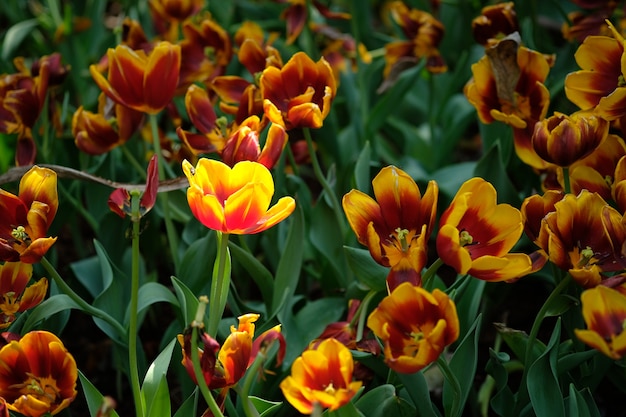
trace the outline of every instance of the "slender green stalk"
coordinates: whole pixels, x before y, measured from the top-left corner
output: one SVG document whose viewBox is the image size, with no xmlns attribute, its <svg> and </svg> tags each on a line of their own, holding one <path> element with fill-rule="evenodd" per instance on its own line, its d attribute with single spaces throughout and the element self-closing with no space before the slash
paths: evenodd
<svg viewBox="0 0 626 417">
<path fill-rule="evenodd" d="M 324 176 L 317 158 L 311 134 L 310 129 L 306 127 L 302 129 L 307 143 L 308 150 L 310 155 L 315 176 L 322 186 L 324 191 L 331 202 L 332 208 L 335 214 L 338 226 L 341 230 L 341 234 L 343 238 L 344 223 L 345 224 L 343 211 L 341 206 L 334 191 Z"/>
<path fill-rule="evenodd" d="M 451 384 L 453 392 L 452 399 L 452 409 L 451 416 L 456 416 L 460 415 L 461 409 L 459 408 L 463 405 L 459 401 L 461 393 L 461 387 L 456 377 L 450 368 L 446 360 L 440 355 L 437 360 L 437 364 L 442 373 L 447 381 Z"/>
<path fill-rule="evenodd" d="M 524 406 L 528 398 L 528 392 L 526 388 L 526 383 L 528 371 L 531 365 L 531 359 L 534 345 L 542 322 L 548 312 L 554 299 L 559 296 L 571 281 L 571 275 L 567 274 L 563 280 L 561 280 L 548 297 L 537 314 L 528 337 L 524 359 L 524 367 L 521 379 L 520 390 L 517 397 L 513 415 L 519 414 L 520 408 Z"/>
<path fill-rule="evenodd" d="M 166 193 L 161 193 L 160 198 L 163 210 L 167 236 L 176 271 L 179 269 L 178 248 L 178 237 L 171 218 L 169 203 L 169 195 Z M 158 162 L 159 180 L 165 180 L 165 161 L 162 155 L 158 130 L 158 122 L 156 114 L 150 114 L 149 117 L 154 151 L 158 158 L 159 164 Z"/>
<path fill-rule="evenodd" d="M 430 281 L 437 271 L 443 264 L 443 262 L 441 258 L 437 258 L 426 271 L 422 276 L 422 287 L 427 288 L 425 289 L 430 289 L 428 285 Z"/>
<path fill-rule="evenodd" d="M 139 174 L 143 180 L 145 180 L 147 176 L 145 167 L 141 165 L 130 151 L 127 146 L 123 145 L 124 146 L 120 146 L 120 148 L 124 156 Z M 159 163 L 161 162 L 160 160 Z"/>
<path fill-rule="evenodd" d="M 355 320 L 358 320 L 357 324 L 356 341 L 360 341 L 363 337 L 365 323 L 367 316 L 363 312 L 367 312 L 369 304 L 374 296 L 378 293 L 374 290 L 370 290 L 358 307 L 356 312 L 350 324 L 353 326 Z"/>
<path fill-rule="evenodd" d="M 212 394 L 211 393 L 203 374 L 200 362 L 198 345 L 199 331 L 204 328 L 204 318 L 207 304 L 209 301 L 205 294 L 197 298 L 199 302 L 195 317 L 191 324 L 192 331 L 191 340 L 191 359 L 194 373 L 200 393 L 202 394 L 207 404 L 215 417 L 224 417 Z"/>
<path fill-rule="evenodd" d="M 259 414 L 249 398 L 249 394 L 254 380 L 261 367 L 265 360 L 265 354 L 259 352 L 252 364 L 248 369 L 246 378 L 243 385 L 239 390 L 239 385 L 237 386 L 239 395 L 242 400 L 242 404 L 246 417 L 259 417 Z"/>
<path fill-rule="evenodd" d="M 131 385 L 134 401 L 136 416 L 141 417 L 145 416 L 145 408 L 144 401 L 141 394 L 141 389 L 139 379 L 137 355 L 138 323 L 138 314 L 139 268 L 139 245 L 140 223 L 141 218 L 140 209 L 140 192 L 132 191 L 131 196 L 132 243 L 131 292 L 128 338 L 130 375 Z"/>
<path fill-rule="evenodd" d="M 209 314 L 207 331 L 212 337 L 216 337 L 218 326 L 223 314 L 226 305 L 230 283 L 230 254 L 228 248 L 229 234 L 217 232 L 218 245 L 217 256 L 212 277 L 211 290 L 209 308 Z"/>
<path fill-rule="evenodd" d="M 567 167 L 563 167 L 565 168 L 562 168 L 563 179 L 564 187 L 564 193 L 566 193 L 567 194 L 571 192 L 570 178 L 569 173 L 569 168 Z"/>
<path fill-rule="evenodd" d="M 125 337 L 126 331 L 121 324 L 106 312 L 89 304 L 75 292 L 71 288 L 63 279 L 49 261 L 43 256 L 40 262 L 55 282 L 60 291 L 71 298 L 80 308 L 81 310 L 90 315 L 98 318 L 106 322 L 114 328 L 122 341 Z"/>
</svg>

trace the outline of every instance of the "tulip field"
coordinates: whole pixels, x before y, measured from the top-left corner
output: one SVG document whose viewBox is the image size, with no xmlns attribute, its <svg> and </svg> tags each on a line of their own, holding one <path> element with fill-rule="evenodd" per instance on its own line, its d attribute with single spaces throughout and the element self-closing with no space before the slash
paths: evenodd
<svg viewBox="0 0 626 417">
<path fill-rule="evenodd" d="M 0 417 L 286 417 L 308 415 L 315 417 L 626 417 L 626 75 L 626 2 L 615 0 L 515 1 L 459 0 L 36 0 L 5 2 L 0 9 Z"/>
</svg>

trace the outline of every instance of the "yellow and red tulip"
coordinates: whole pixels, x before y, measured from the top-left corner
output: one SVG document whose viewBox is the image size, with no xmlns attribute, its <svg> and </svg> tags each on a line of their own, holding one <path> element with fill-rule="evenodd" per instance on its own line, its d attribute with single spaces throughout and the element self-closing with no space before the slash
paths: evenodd
<svg viewBox="0 0 626 417">
<path fill-rule="evenodd" d="M 610 121 L 616 120 L 626 115 L 626 88 L 622 81 L 626 75 L 622 69 L 622 62 L 625 58 L 624 49 L 624 37 L 609 23 L 613 36 L 588 36 L 575 53 L 575 59 L 581 70 L 569 74 L 565 79 L 565 92 L 568 99 L 583 110 L 593 109 L 598 116 Z"/>
<path fill-rule="evenodd" d="M 0 329 L 7 328 L 15 319 L 17 313 L 25 311 L 37 305 L 42 302 L 46 295 L 48 287 L 48 283 L 47 279 L 43 278 L 31 285 L 28 284 L 32 276 L 32 265 L 19 262 L 7 262 L 0 266 Z"/>
<path fill-rule="evenodd" d="M 291 369 L 291 375 L 281 382 L 280 387 L 287 401 L 302 414 L 312 414 L 315 407 L 328 408 L 333 411 L 348 403 L 361 387 L 363 382 L 353 380 L 354 361 L 350 350 L 340 342 L 332 338 L 323 340 L 313 349 L 306 350 L 293 363 Z"/>
<path fill-rule="evenodd" d="M 575 333 L 579 340 L 615 360 L 621 359 L 626 353 L 626 333 L 625 329 L 626 317 L 626 296 L 618 291 L 601 285 L 594 288 L 585 290 L 581 295 L 582 313 L 587 329 L 575 329 Z"/>
<path fill-rule="evenodd" d="M 536 153 L 545 161 L 563 167 L 568 167 L 575 162 L 591 154 L 607 138 L 609 126 L 608 122 L 589 111 L 580 111 L 568 116 L 559 112 L 536 123 L 532 138 L 532 145 Z"/>
<path fill-rule="evenodd" d="M 75 139 L 75 144 L 81 151 L 93 155 L 99 155 L 105 153 L 118 146 L 122 145 L 128 141 L 138 129 L 142 122 L 144 114 L 120 104 L 111 104 L 110 99 L 104 94 L 100 94 L 98 102 L 98 113 L 87 112 L 81 105 L 75 112 L 72 119 L 72 133 Z"/>
<path fill-rule="evenodd" d="M 487 46 L 491 43 L 495 42 L 519 30 L 519 26 L 513 2 L 504 2 L 487 6 L 482 9 L 481 15 L 472 20 L 472 31 L 476 42 L 482 45 Z"/>
<path fill-rule="evenodd" d="M 107 50 L 108 68 L 107 78 L 99 72 L 96 65 L 90 65 L 90 72 L 98 87 L 110 98 L 117 103 L 143 113 L 155 114 L 164 109 L 171 101 L 174 96 L 178 85 L 181 62 L 181 47 L 164 41 L 159 43 L 148 53 L 141 50 L 134 50 L 124 45 L 119 45 L 115 48 Z"/>
<path fill-rule="evenodd" d="M 56 238 L 46 236 L 49 228 L 56 214 L 58 206 L 57 183 L 56 173 L 51 169 L 33 166 L 22 178 L 19 185 L 19 195 L 15 195 L 0 189 L 0 260 L 7 261 L 20 261 L 26 263 L 37 263 L 55 242 Z"/>
<path fill-rule="evenodd" d="M 560 268 L 569 272 L 575 281 L 584 287 L 589 288 L 598 285 L 606 278 L 602 273 L 606 271 L 610 273 L 623 270 L 626 262 L 622 253 L 622 245 L 626 238 L 626 228 L 622 221 L 622 215 L 609 205 L 597 194 L 584 190 L 577 196 L 570 194 L 565 195 L 563 199 L 554 204 L 554 209 L 543 218 L 539 237 L 536 242 L 547 252 L 550 261 Z"/>
<path fill-rule="evenodd" d="M 46 331 L 31 331 L 18 340 L 13 340 L 0 349 L 0 398 L 4 399 L 9 410 L 17 412 L 27 417 L 40 417 L 46 415 L 55 415 L 67 407 L 77 396 L 76 385 L 78 374 L 76 363 L 74 359 L 57 336 Z"/>
<path fill-rule="evenodd" d="M 190 187 L 187 191 L 187 199 L 192 212 L 197 219 L 208 228 L 226 233 L 239 234 L 252 234 L 264 231 L 287 218 L 295 208 L 295 200 L 290 197 L 282 197 L 270 209 L 270 205 L 274 192 L 274 183 L 270 171 L 264 166 L 258 162 L 244 161 L 235 164 L 232 168 L 222 162 L 205 158 L 200 158 L 195 168 L 187 161 L 183 161 L 183 170 L 189 181 Z"/>
<path fill-rule="evenodd" d="M 131 206 L 131 197 L 129 191 L 124 188 L 119 188 L 113 191 L 110 196 L 108 202 L 109 208 L 118 215 L 123 218 L 127 215 L 134 221 L 138 220 L 135 216 L 141 217 L 148 213 L 153 207 L 156 201 L 159 186 L 158 165 L 158 157 L 154 154 L 149 163 L 147 170 L 147 177 L 146 186 L 139 203 L 139 213 L 133 213 Z"/>
<path fill-rule="evenodd" d="M 521 277 L 532 271 L 532 261 L 528 255 L 509 253 L 521 236 L 523 229 L 522 215 L 518 209 L 507 204 L 497 204 L 496 190 L 490 183 L 481 178 L 475 177 L 465 182 L 458 191 L 452 202 L 440 218 L 440 227 L 436 242 L 438 255 L 446 264 L 452 267 L 460 274 L 469 274 L 477 278 L 488 281 L 506 281 Z"/>
<path fill-rule="evenodd" d="M 430 181 L 423 198 L 415 181 L 402 170 L 394 166 L 389 166 L 382 169 L 372 182 L 376 200 L 361 191 L 353 190 L 345 195 L 342 202 L 345 214 L 360 243 L 367 246 L 373 259 L 380 264 L 392 268 L 386 280 L 390 291 L 402 282 L 407 281 L 419 286 L 421 279 L 421 271 L 427 261 L 427 244 L 435 219 L 438 194 L 438 186 L 434 181 Z"/>
<path fill-rule="evenodd" d="M 288 136 L 284 128 L 277 124 L 271 124 L 268 131 L 266 140 L 262 150 L 260 147 L 259 138 L 262 128 L 260 120 L 257 116 L 250 116 L 239 125 L 226 142 L 224 149 L 222 151 L 222 159 L 227 165 L 232 166 L 241 161 L 256 161 L 270 169 L 277 163 L 288 140 Z"/>
<path fill-rule="evenodd" d="M 330 111 L 331 104 L 336 94 L 337 85 L 332 69 L 328 63 L 323 58 L 315 62 L 303 52 L 297 52 L 282 68 L 272 67 L 267 67 L 263 72 L 260 79 L 261 94 L 264 100 L 264 111 L 267 118 L 274 123 L 284 126 L 288 130 L 299 127 L 320 128 Z"/>
<path fill-rule="evenodd" d="M 391 369 L 401 373 L 412 373 L 417 372 L 436 360 L 446 347 L 458 339 L 459 335 L 459 322 L 454 302 L 444 293 L 436 288 L 432 293 L 421 287 L 415 286 L 409 283 L 402 283 L 380 302 L 376 309 L 368 316 L 367 325 L 382 342 L 385 362 Z"/>
</svg>

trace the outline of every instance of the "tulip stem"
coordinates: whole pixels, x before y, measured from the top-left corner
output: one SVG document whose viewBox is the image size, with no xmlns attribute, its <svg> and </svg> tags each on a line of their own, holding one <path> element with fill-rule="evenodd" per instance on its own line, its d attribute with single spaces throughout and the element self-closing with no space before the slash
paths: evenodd
<svg viewBox="0 0 626 417">
<path fill-rule="evenodd" d="M 451 386 L 453 391 L 452 400 L 451 416 L 459 416 L 462 410 L 460 409 L 461 405 L 459 402 L 462 393 L 460 384 L 454 373 L 450 368 L 448 363 L 442 355 L 440 355 L 437 360 L 437 364 L 445 378 Z"/>
<path fill-rule="evenodd" d="M 140 223 L 141 216 L 140 211 L 140 192 L 136 191 L 131 191 L 131 198 L 132 240 L 131 289 L 131 295 L 129 317 L 129 325 L 128 336 L 130 377 L 136 415 L 141 417 L 145 416 L 144 401 L 141 394 L 141 389 L 139 380 L 137 354 L 138 322 L 137 312 L 138 308 L 139 274 L 139 245 Z"/>
<path fill-rule="evenodd" d="M 63 279 L 49 261 L 43 256 L 40 261 L 40 262 L 55 282 L 60 291 L 69 297 L 78 305 L 81 310 L 90 315 L 98 318 L 106 322 L 114 328 L 118 334 L 119 339 L 115 341 L 119 343 L 123 340 L 127 332 L 121 324 L 106 312 L 89 304 L 73 290 L 71 288 Z"/>
<path fill-rule="evenodd" d="M 344 235 L 344 217 L 343 212 L 334 191 L 323 174 L 318 160 L 309 128 L 305 127 L 304 126 L 303 131 L 305 137 L 313 168 L 316 177 L 320 183 L 326 195 L 330 200 L 332 208 L 336 216 L 337 224 L 341 231 L 342 240 Z"/>
<path fill-rule="evenodd" d="M 437 258 L 430 267 L 426 270 L 422 276 L 422 286 L 426 289 L 430 290 L 429 285 L 428 285 L 431 280 L 437 271 L 443 264 L 443 262 L 441 258 Z"/>
<path fill-rule="evenodd" d="M 531 364 L 533 348 L 535 344 L 539 330 L 541 324 L 556 297 L 558 297 L 569 284 L 571 280 L 571 275 L 567 274 L 558 284 L 551 293 L 546 300 L 537 314 L 528 337 L 526 344 L 526 348 L 524 356 L 524 366 L 521 379 L 520 387 L 526 387 L 527 375 Z M 528 398 L 528 391 L 520 389 L 515 405 L 513 415 L 519 414 L 519 408 L 525 404 Z"/>
<path fill-rule="evenodd" d="M 217 338 L 217 330 L 225 308 L 227 301 L 230 284 L 230 255 L 228 247 L 229 234 L 216 231 L 218 244 L 217 256 L 212 277 L 209 310 L 209 314 L 207 331 L 212 337 Z"/>
<path fill-rule="evenodd" d="M 569 168 L 567 167 L 563 167 L 562 170 L 563 175 L 564 193 L 568 195 L 571 191 L 571 187 L 569 173 Z"/>
<path fill-rule="evenodd" d="M 165 192 L 161 194 L 161 202 L 164 215 L 164 219 L 168 241 L 170 246 L 171 255 L 173 260 L 176 272 L 179 268 L 178 249 L 178 238 L 171 217 L 169 202 L 169 195 Z M 165 180 L 165 161 L 162 155 L 160 143 L 160 139 L 158 129 L 158 122 L 156 114 L 150 114 L 149 117 L 153 142 L 153 149 L 158 159 L 159 180 L 161 181 Z"/>
<path fill-rule="evenodd" d="M 198 350 L 198 326 L 202 324 L 194 321 L 192 325 L 191 348 L 191 359 L 195 376 L 199 389 L 214 417 L 224 417 L 223 414 L 209 389 L 203 374 L 200 362 Z"/>
<path fill-rule="evenodd" d="M 258 371 L 260 366 L 264 363 L 265 357 L 264 353 L 259 352 L 254 360 L 252 364 L 248 369 L 246 378 L 241 389 L 238 389 L 237 391 L 242 400 L 242 404 L 244 412 L 247 417 L 259 417 L 259 414 L 249 398 L 249 393 L 252 386 L 252 383 Z M 236 386 L 239 388 L 239 385 Z"/>
</svg>

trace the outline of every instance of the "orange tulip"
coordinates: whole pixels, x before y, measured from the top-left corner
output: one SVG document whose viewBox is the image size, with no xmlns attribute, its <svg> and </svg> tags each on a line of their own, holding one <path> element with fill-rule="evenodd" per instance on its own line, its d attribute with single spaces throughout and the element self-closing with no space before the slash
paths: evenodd
<svg viewBox="0 0 626 417">
<path fill-rule="evenodd" d="M 316 63 L 303 52 L 297 52 L 281 69 L 271 66 L 266 68 L 261 75 L 260 82 L 261 94 L 264 100 L 264 112 L 269 120 L 283 126 L 288 130 L 299 127 L 320 128 L 330 111 L 331 104 L 336 94 L 337 87 L 332 68 L 323 58 Z"/>
<path fill-rule="evenodd" d="M 343 197 L 342 205 L 348 220 L 360 243 L 367 246 L 374 260 L 383 266 L 392 267 L 387 279 L 387 285 L 390 291 L 402 282 L 407 281 L 419 286 L 421 279 L 421 271 L 427 261 L 427 244 L 435 219 L 438 194 L 438 187 L 434 180 L 430 182 L 423 198 L 415 181 L 405 172 L 394 166 L 389 166 L 382 169 L 372 182 L 376 200 L 357 190 L 352 190 Z"/>
<path fill-rule="evenodd" d="M 144 113 L 155 114 L 159 112 L 169 104 L 175 93 L 179 80 L 179 75 L 181 63 L 181 51 L 180 46 L 165 42 L 159 42 L 149 54 L 141 50 L 134 50 L 124 45 L 119 45 L 114 49 L 107 50 L 108 66 L 108 74 L 107 79 L 99 72 L 96 65 L 90 65 L 90 72 L 98 87 L 110 98 L 117 103 Z"/>
<path fill-rule="evenodd" d="M 484 7 L 481 12 L 481 15 L 472 20 L 472 29 L 475 40 L 480 44 L 486 46 L 495 40 L 496 42 L 500 39 L 519 30 L 519 26 L 513 2 L 505 2 Z"/>
<path fill-rule="evenodd" d="M 74 359 L 57 336 L 45 331 L 31 331 L 17 341 L 11 341 L 0 349 L 0 398 L 4 399 L 9 410 L 18 412 L 28 417 L 39 417 L 50 414 L 55 415 L 69 406 L 76 396 L 77 367 Z"/>
<path fill-rule="evenodd" d="M 183 161 L 183 170 L 189 181 L 190 187 L 187 191 L 187 198 L 192 212 L 197 219 L 208 228 L 226 233 L 241 234 L 252 234 L 262 232 L 280 222 L 290 215 L 295 208 L 295 200 L 290 197 L 281 197 L 273 207 L 269 208 L 274 192 L 274 183 L 270 171 L 264 166 L 258 162 L 244 161 L 235 164 L 232 168 L 222 162 L 202 157 L 195 168 L 187 161 Z"/>
<path fill-rule="evenodd" d="M 56 214 L 58 205 L 57 186 L 57 177 L 55 172 L 47 168 L 41 168 L 34 165 L 22 178 L 19 185 L 19 195 L 17 196 L 0 189 L 0 260 L 9 261 L 19 261 L 27 263 L 37 263 L 55 242 L 56 238 L 46 237 L 47 232 Z"/>
<path fill-rule="evenodd" d="M 261 124 L 258 116 L 251 116 L 246 119 L 237 128 L 226 142 L 225 146 L 222 152 L 222 159 L 227 165 L 232 166 L 241 161 L 257 161 L 270 170 L 277 163 L 288 140 L 288 136 L 283 127 L 277 124 L 271 124 L 262 151 L 259 142 Z"/>
<path fill-rule="evenodd" d="M 626 295 L 605 286 L 601 285 L 594 288 L 585 290 L 581 295 L 582 311 L 583 317 L 587 326 L 587 330 L 575 329 L 576 336 L 586 344 L 598 350 L 607 356 L 615 360 L 621 359 L 626 353 L 626 333 L 625 329 L 626 319 Z"/>
<path fill-rule="evenodd" d="M 519 210 L 507 204 L 497 204 L 496 190 L 490 183 L 481 178 L 476 177 L 464 182 L 450 205 L 440 218 L 440 227 L 436 241 L 437 251 L 443 262 L 451 266 L 460 274 L 469 274 L 476 278 L 488 281 L 506 281 L 521 277 L 532 271 L 532 261 L 527 254 L 514 254 L 508 253 L 520 239 L 523 229 L 522 215 Z"/>
<path fill-rule="evenodd" d="M 280 387 L 287 401 L 302 414 L 312 414 L 315 407 L 328 408 L 333 411 L 348 403 L 351 399 L 362 386 L 362 382 L 353 380 L 353 374 L 354 362 L 350 350 L 340 342 L 331 338 L 320 342 L 316 348 L 307 350 L 293 362 L 290 375 L 280 383 Z"/>
<path fill-rule="evenodd" d="M 584 190 L 577 196 L 570 194 L 565 195 L 563 199 L 554 204 L 554 209 L 543 218 L 539 237 L 536 242 L 547 252 L 550 261 L 560 268 L 569 272 L 576 282 L 582 286 L 588 288 L 601 284 L 607 277 L 601 273 L 622 271 L 626 265 L 626 259 L 622 253 L 622 245 L 626 238 L 626 227 L 622 222 L 622 215 L 604 201 L 599 195 Z"/>
<path fill-rule="evenodd" d="M 412 58 L 416 62 L 422 59 L 426 60 L 425 68 L 432 73 L 442 73 L 447 71 L 447 65 L 437 48 L 443 37 L 445 29 L 442 23 L 429 13 L 416 9 L 409 9 L 402 1 L 393 1 L 390 6 L 392 17 L 400 27 L 408 40 L 391 42 L 385 45 L 385 68 L 383 72 L 384 77 L 388 76 L 396 65 L 408 58 Z"/>
<path fill-rule="evenodd" d="M 558 112 L 552 116 L 542 120 L 535 125 L 532 140 L 532 146 L 539 156 L 546 161 L 562 167 L 568 167 L 575 162 L 591 154 L 608 136 L 609 123 L 603 119 L 595 115 L 590 111 L 579 111 L 569 116 Z"/>
<path fill-rule="evenodd" d="M 7 262 L 0 266 L 0 329 L 7 328 L 16 318 L 16 313 L 23 312 L 41 303 L 45 297 L 48 287 L 48 280 L 43 278 L 28 287 L 28 284 L 32 276 L 32 265 L 19 262 Z"/>
<path fill-rule="evenodd" d="M 383 343 L 383 349 L 386 364 L 392 369 L 401 373 L 412 373 L 417 372 L 436 360 L 446 347 L 458 339 L 459 335 L 459 323 L 454 302 L 444 293 L 436 288 L 431 294 L 421 287 L 415 286 L 409 283 L 402 283 L 379 303 L 378 307 L 368 316 L 367 325 Z"/>
<path fill-rule="evenodd" d="M 626 58 L 624 47 L 624 38 L 609 22 L 609 27 L 613 33 L 613 37 L 603 36 L 588 36 L 575 53 L 575 59 L 581 70 L 569 74 L 565 80 L 565 91 L 567 98 L 580 108 L 584 110 L 593 109 L 598 116 L 610 121 L 616 120 L 626 115 L 626 88 L 622 81 L 626 75 L 623 71 L 622 61 Z"/>
<path fill-rule="evenodd" d="M 81 105 L 72 117 L 72 133 L 75 139 L 75 144 L 81 151 L 93 155 L 99 155 L 107 152 L 118 146 L 127 142 L 138 129 L 143 120 L 143 113 L 134 110 L 120 104 L 113 104 L 105 94 L 100 94 L 98 102 L 98 113 L 86 112 Z"/>
</svg>

